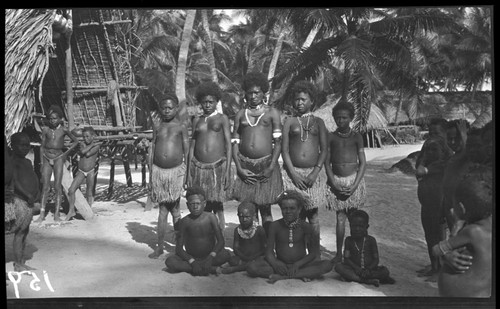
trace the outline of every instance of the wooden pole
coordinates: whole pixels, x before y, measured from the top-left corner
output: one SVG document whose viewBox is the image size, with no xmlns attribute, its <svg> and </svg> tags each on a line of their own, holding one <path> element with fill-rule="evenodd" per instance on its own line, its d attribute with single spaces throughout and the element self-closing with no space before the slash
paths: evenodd
<svg viewBox="0 0 500 309">
<path fill-rule="evenodd" d="M 69 130 L 72 130 L 74 127 L 74 115 L 73 102 L 72 79 L 72 63 L 71 44 L 72 28 L 66 35 L 67 40 L 65 64 L 66 72 L 66 91 L 67 95 L 66 97 L 67 101 L 68 121 Z M 72 10 L 67 10 L 67 16 L 68 22 L 72 21 Z"/>
<path fill-rule="evenodd" d="M 115 166 L 115 158 L 113 157 L 111 158 L 110 167 L 110 176 L 108 190 L 107 199 L 110 200 L 112 196 L 114 187 Z"/>
</svg>

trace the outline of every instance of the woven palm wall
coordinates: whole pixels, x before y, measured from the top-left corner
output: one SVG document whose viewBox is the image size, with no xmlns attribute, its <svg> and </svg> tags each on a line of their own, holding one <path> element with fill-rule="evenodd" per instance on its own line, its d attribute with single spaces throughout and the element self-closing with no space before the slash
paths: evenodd
<svg viewBox="0 0 500 309">
<path fill-rule="evenodd" d="M 75 124 L 110 127 L 116 125 L 115 114 L 110 93 L 110 87 L 115 80 L 120 94 L 119 99 L 122 109 L 123 125 L 127 127 L 133 127 L 136 121 L 135 116 L 135 100 L 139 91 L 135 86 L 135 82 L 130 63 L 130 39 L 132 23 L 132 15 L 130 10 L 109 9 L 105 10 L 89 9 L 73 9 L 73 33 L 71 39 L 72 68 L 73 106 L 73 115 L 68 115 L 65 81 L 65 42 L 63 38 L 56 42 L 57 46 L 55 57 L 51 58 L 49 71 L 44 83 L 43 107 L 47 108 L 50 104 L 59 103 L 64 108 L 67 117 L 72 117 Z"/>
</svg>

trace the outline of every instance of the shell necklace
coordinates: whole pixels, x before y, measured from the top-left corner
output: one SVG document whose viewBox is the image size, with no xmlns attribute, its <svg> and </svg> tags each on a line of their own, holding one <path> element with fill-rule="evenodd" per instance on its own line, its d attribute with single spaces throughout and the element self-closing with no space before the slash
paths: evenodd
<svg viewBox="0 0 500 309">
<path fill-rule="evenodd" d="M 351 133 L 352 133 L 352 129 L 350 127 L 349 130 L 347 133 L 343 133 L 338 130 L 338 129 L 335 131 L 337 134 L 338 135 L 341 137 L 345 138 L 350 137 Z"/>
<path fill-rule="evenodd" d="M 293 230 L 299 226 L 301 222 L 300 218 L 298 218 L 293 221 L 289 223 L 287 221 L 283 220 L 285 224 L 289 229 L 289 247 L 292 248 L 293 246 Z"/>
<path fill-rule="evenodd" d="M 252 226 L 249 229 L 245 230 L 241 228 L 241 224 L 237 227 L 237 231 L 240 237 L 241 237 L 244 239 L 248 239 L 252 238 L 255 234 L 257 227 L 257 225 L 255 221 L 254 221 Z"/>
<path fill-rule="evenodd" d="M 361 268 L 365 268 L 364 250 L 365 244 L 365 237 L 363 237 L 363 241 L 361 251 L 355 241 L 354 240 L 354 244 L 357 250 L 361 257 Z"/>
<path fill-rule="evenodd" d="M 252 124 L 248 116 L 248 112 L 249 108 L 245 109 L 245 116 L 248 123 L 251 127 L 253 127 L 257 126 L 261 118 L 264 116 L 265 112 L 264 112 L 259 116 L 254 124 Z M 260 104 L 254 109 L 257 110 L 261 110 L 263 105 L 261 104 Z"/>
<path fill-rule="evenodd" d="M 61 124 L 59 124 L 55 129 L 51 128 L 50 127 L 52 134 L 52 139 L 55 139 L 55 131 L 61 127 Z"/>
<path fill-rule="evenodd" d="M 310 120 L 313 116 L 311 112 L 308 113 L 304 114 L 297 118 L 300 128 L 300 138 L 302 142 L 308 141 L 307 140 L 309 135 L 309 131 L 312 129 L 312 125 L 310 128 L 309 125 Z M 307 122 L 305 128 L 303 125 L 301 121 L 301 118 L 304 118 L 307 117 Z M 305 135 L 306 136 L 304 140 L 304 131 L 306 132 Z"/>
<path fill-rule="evenodd" d="M 216 109 L 214 112 L 207 116 L 206 115 L 204 121 L 207 122 L 207 119 L 218 114 L 218 112 Z"/>
</svg>

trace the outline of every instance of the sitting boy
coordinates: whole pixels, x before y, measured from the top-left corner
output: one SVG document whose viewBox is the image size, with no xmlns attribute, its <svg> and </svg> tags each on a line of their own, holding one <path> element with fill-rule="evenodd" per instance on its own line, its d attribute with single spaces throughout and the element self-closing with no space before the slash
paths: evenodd
<svg viewBox="0 0 500 309">
<path fill-rule="evenodd" d="M 217 218 L 213 213 L 205 212 L 204 209 L 206 203 L 204 190 L 200 186 L 187 187 L 186 194 L 187 204 L 190 214 L 182 218 L 179 222 L 179 231 L 177 237 L 175 254 L 167 258 L 165 263 L 169 272 L 173 273 L 182 272 L 190 273 L 195 276 L 205 276 L 211 274 L 218 274 L 217 267 L 229 261 L 230 255 L 229 251 L 224 248 L 224 240 L 221 229 L 219 227 Z"/>
<path fill-rule="evenodd" d="M 318 245 L 314 238 L 314 233 L 311 224 L 300 219 L 299 215 L 303 207 L 307 202 L 302 194 L 294 190 L 287 190 L 280 195 L 278 199 L 278 203 L 281 209 L 283 218 L 270 224 L 265 257 L 259 258 L 247 266 L 247 272 L 250 276 L 268 278 L 268 283 L 273 283 L 279 280 L 288 279 L 301 279 L 306 282 L 319 277 L 331 271 L 333 266 L 330 261 L 324 261 L 316 260 L 318 250 L 314 247 Z"/>
<path fill-rule="evenodd" d="M 266 236 L 264 228 L 256 224 L 255 217 L 256 205 L 248 201 L 244 201 L 238 207 L 238 216 L 240 224 L 234 231 L 234 239 L 233 248 L 235 255 L 230 258 L 229 262 L 230 266 L 222 269 L 221 272 L 227 274 L 246 270 L 248 264 L 259 257 L 264 256 L 266 247 Z"/>
<path fill-rule="evenodd" d="M 493 206 L 492 187 L 492 171 L 490 167 L 483 165 L 472 167 L 471 171 L 458 185 L 456 195 L 458 206 L 452 210 L 460 213 L 459 217 L 465 219 L 466 225 L 454 236 L 442 241 L 432 248 L 434 256 L 442 256 L 457 249 L 465 247 L 468 254 L 472 256 L 472 262 L 466 271 L 458 272 L 444 264 L 441 269 L 438 280 L 438 287 L 440 296 L 451 297 L 491 297 L 492 275 L 492 210 Z"/>
<path fill-rule="evenodd" d="M 378 249 L 376 239 L 367 233 L 369 218 L 368 214 L 362 210 L 355 210 L 350 214 L 349 219 L 351 235 L 345 239 L 344 252 L 344 261 L 335 265 L 335 271 L 341 275 L 344 280 L 370 284 L 378 287 L 380 283 L 394 284 L 395 280 L 389 276 L 389 270 L 383 266 L 379 266 L 379 260 Z"/>
</svg>

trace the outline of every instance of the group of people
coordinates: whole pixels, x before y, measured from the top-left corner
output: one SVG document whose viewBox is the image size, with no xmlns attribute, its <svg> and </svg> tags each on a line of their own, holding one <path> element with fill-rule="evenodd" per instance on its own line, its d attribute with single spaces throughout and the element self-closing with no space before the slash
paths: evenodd
<svg viewBox="0 0 500 309">
<path fill-rule="evenodd" d="M 416 162 L 416 175 L 418 182 L 418 198 L 421 204 L 421 219 L 431 265 L 419 271 L 420 276 L 428 276 L 430 281 L 438 281 L 440 296 L 471 297 L 491 296 L 492 264 L 492 226 L 493 192 L 492 183 L 493 161 L 493 132 L 492 121 L 481 128 L 470 128 L 466 120 L 447 121 L 443 119 L 434 119 L 429 126 L 429 137 L 424 143 Z"/>
<path fill-rule="evenodd" d="M 173 94 L 165 93 L 156 98 L 161 121 L 154 128 L 149 156 L 150 176 L 150 200 L 158 204 L 159 211 L 156 248 L 149 258 L 158 258 L 164 251 L 164 242 L 168 227 L 167 218 L 171 215 L 176 238 L 175 254 L 168 257 L 165 262 L 169 272 L 187 272 L 195 275 L 222 274 L 245 271 L 252 277 L 265 277 L 272 283 L 278 280 L 296 278 L 309 281 L 335 269 L 344 280 L 376 285 L 395 282 L 386 267 L 380 265 L 376 239 L 368 234 L 369 216 L 362 209 L 366 194 L 364 179 L 366 163 L 362 136 L 349 127 L 354 115 L 354 107 L 343 98 L 332 108 L 332 116 L 338 126 L 334 132 L 328 132 L 322 119 L 311 114 L 317 102 L 314 84 L 304 81 L 296 82 L 291 89 L 294 114 L 285 116 L 277 109 L 267 104 L 265 95 L 269 88 L 266 76 L 261 73 L 248 73 L 242 83 L 246 106 L 237 113 L 232 128 L 228 116 L 216 110 L 223 93 L 215 82 L 204 82 L 197 88 L 196 98 L 204 113 L 188 124 L 178 119 L 179 99 Z M 422 222 L 432 266 L 422 271 L 426 276 L 440 273 L 439 284 L 441 295 L 451 295 L 464 287 L 455 282 L 474 279 L 476 290 L 468 290 L 474 295 L 484 290 L 488 276 L 484 275 L 485 269 L 491 270 L 491 241 L 491 174 L 492 150 L 491 124 L 480 130 L 472 130 L 467 134 L 466 122 L 437 121 L 430 124 L 429 135 L 417 160 L 418 197 L 422 207 Z M 68 191 L 70 207 L 65 221 L 75 217 L 75 191 L 86 180 L 87 201 L 91 206 L 93 199 L 94 168 L 100 145 L 94 141 L 95 133 L 91 127 L 85 127 L 82 132 L 83 142 L 79 142 L 77 136 L 62 125 L 62 110 L 54 105 L 48 112 L 48 126 L 43 128 L 41 145 L 42 167 L 42 191 L 30 160 L 25 158 L 29 151 L 30 141 L 26 133 L 15 133 L 11 139 L 11 152 L 5 143 L 6 225 L 14 234 L 15 270 L 27 268 L 22 256 L 35 202 L 41 200 L 39 223 L 45 219 L 45 207 L 53 173 L 56 196 L 54 220 L 59 221 L 62 176 L 66 155 L 76 148 L 80 157 L 78 170 Z M 321 260 L 319 213 L 320 208 L 336 211 L 336 256 L 330 261 Z M 230 200 L 239 200 L 238 213 L 239 225 L 234 231 L 233 254 L 224 248 L 224 203 Z M 189 214 L 181 219 L 180 200 L 184 191 Z M 271 210 L 271 204 L 278 204 L 283 217 L 274 222 Z M 64 139 L 67 135 L 73 142 L 64 152 Z M 350 222 L 350 236 L 345 238 L 345 220 Z M 450 238 L 446 239 L 443 222 L 448 223 Z M 440 270 L 439 256 L 447 262 Z M 458 279 L 459 274 L 469 279 Z M 234 176 L 231 168 L 234 162 Z"/>
</svg>

